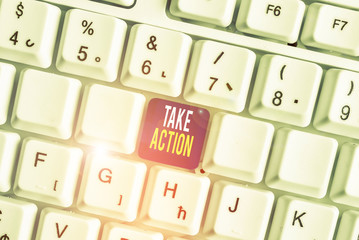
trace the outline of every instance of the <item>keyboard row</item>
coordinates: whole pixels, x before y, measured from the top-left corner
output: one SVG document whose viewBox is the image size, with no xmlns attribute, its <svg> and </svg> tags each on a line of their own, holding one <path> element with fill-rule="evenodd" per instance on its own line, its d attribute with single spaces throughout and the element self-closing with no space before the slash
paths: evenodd
<svg viewBox="0 0 359 240">
<path fill-rule="evenodd" d="M 301 31 L 300 40 L 305 46 L 319 48 L 355 56 L 359 56 L 359 50 L 358 37 L 356 33 L 356 27 L 359 22 L 359 7 L 357 3 L 346 1 L 323 1 L 325 2 L 343 5 L 347 2 L 347 7 L 355 8 L 356 10 L 347 9 L 320 3 L 313 3 L 309 5 L 307 11 L 305 3 L 299 0 L 289 0 L 284 2 L 280 0 L 241 0 L 235 25 L 239 32 L 255 35 L 288 43 L 297 43 Z M 197 23 L 207 23 L 222 27 L 228 27 L 232 22 L 236 6 L 236 0 L 216 1 L 199 1 L 195 4 L 190 0 L 175 0 L 170 3 L 170 12 L 173 16 L 191 20 Z M 303 28 L 301 33 L 302 24 Z"/>
<path fill-rule="evenodd" d="M 146 182 L 146 187 L 139 217 L 140 223 L 170 232 L 176 235 L 198 235 L 203 218 L 202 238 L 215 240 L 224 239 L 264 239 L 274 207 L 274 196 L 272 192 L 221 180 L 214 182 L 211 193 L 209 190 L 210 182 L 207 177 L 157 166 L 151 168 L 148 178 L 145 182 L 146 167 L 144 163 L 96 152 L 87 157 L 76 208 L 81 212 L 74 212 L 47 207 L 39 210 L 36 204 L 0 195 L 0 205 L 1 221 L 0 236 L 4 239 L 31 239 L 36 230 L 36 239 L 55 239 L 59 238 L 93 240 L 98 239 L 101 223 L 98 217 L 106 218 L 101 240 L 130 239 L 163 240 L 163 234 L 154 230 L 142 230 L 138 221 L 136 227 L 112 222 L 113 220 L 124 222 L 133 221 L 137 216 L 141 195 Z M 359 212 L 350 210 L 345 212 L 338 223 L 339 210 L 334 206 L 290 196 L 282 195 L 276 202 L 268 239 L 333 239 L 337 223 L 339 227 L 336 239 L 357 239 L 358 231 Z M 74 178 L 79 160 L 74 149 L 70 161 L 64 161 L 63 155 L 54 155 L 55 148 L 47 154 L 33 151 L 42 144 L 47 144 L 48 150 L 51 145 L 33 139 L 26 140 L 27 144 L 20 160 L 22 165 L 19 169 L 14 191 L 17 195 L 34 200 L 46 201 L 47 204 L 56 203 L 56 197 L 64 198 L 67 190 L 72 192 L 77 182 Z M 35 224 L 37 211 L 41 211 L 39 223 Z M 31 185 L 36 190 L 36 194 L 25 189 Z M 48 175 L 53 167 L 57 167 L 57 173 Z M 183 240 L 188 238 L 167 238 L 167 240 Z M 209 209 L 204 213 L 206 201 Z M 315 223 L 321 222 L 320 227 Z M 24 171 L 29 171 L 25 176 Z M 65 164 L 69 165 L 64 169 Z"/>
</svg>

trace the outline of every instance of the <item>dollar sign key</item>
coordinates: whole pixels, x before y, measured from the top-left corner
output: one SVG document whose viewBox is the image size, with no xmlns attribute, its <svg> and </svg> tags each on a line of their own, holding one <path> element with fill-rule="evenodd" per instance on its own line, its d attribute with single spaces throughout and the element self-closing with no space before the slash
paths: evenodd
<svg viewBox="0 0 359 240">
<path fill-rule="evenodd" d="M 24 7 L 22 4 L 22 2 L 21 2 L 17 5 L 17 9 L 16 12 L 15 12 L 18 18 L 18 19 L 23 15 L 23 11 Z"/>
</svg>

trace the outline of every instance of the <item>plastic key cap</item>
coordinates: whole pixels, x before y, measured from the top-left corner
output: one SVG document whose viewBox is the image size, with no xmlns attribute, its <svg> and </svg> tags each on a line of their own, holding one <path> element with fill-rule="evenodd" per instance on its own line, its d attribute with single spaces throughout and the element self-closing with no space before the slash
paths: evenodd
<svg viewBox="0 0 359 240">
<path fill-rule="evenodd" d="M 318 3 L 314 3 L 309 6 L 301 37 L 301 41 L 306 45 L 313 47 L 321 48 L 354 56 L 359 56 L 359 36 L 357 30 L 359 23 L 359 12 L 352 10 Z"/>
<path fill-rule="evenodd" d="M 266 176 L 266 184 L 270 187 L 318 198 L 324 197 L 326 193 L 331 173 L 335 158 L 338 143 L 335 139 L 303 132 L 287 128 L 280 128 L 277 132 L 272 149 L 273 149 L 269 161 L 269 165 Z"/>
<path fill-rule="evenodd" d="M 359 93 L 358 89 L 359 83 L 359 73 L 338 69 L 331 69 L 326 72 L 324 80 L 313 124 L 315 128 L 319 130 L 336 134 L 343 135 L 359 139 L 359 127 L 357 117 L 356 117 L 359 113 Z"/>
<path fill-rule="evenodd" d="M 132 27 L 128 42 L 123 68 L 122 74 L 120 79 L 123 85 L 175 97 L 180 95 L 182 89 L 182 85 L 186 71 L 187 63 L 189 57 L 192 40 L 189 36 L 182 33 L 154 27 L 142 24 L 139 24 Z"/>
<path fill-rule="evenodd" d="M 265 190 L 256 189 L 240 185 L 225 181 L 216 181 L 213 187 L 212 194 L 204 227 L 204 233 L 207 234 L 206 239 L 213 240 L 251 239 L 255 240 L 264 239 L 271 212 L 274 199 L 274 194 Z"/>
<path fill-rule="evenodd" d="M 231 23 L 236 3 L 236 0 L 214 0 L 210 1 L 206 0 L 198 0 L 194 2 L 191 0 L 173 0 L 170 6 L 170 10 L 173 15 L 183 18 L 186 18 L 197 21 L 201 21 L 205 23 L 208 23 L 224 27 L 226 27 Z"/>
<path fill-rule="evenodd" d="M 119 65 L 127 26 L 125 22 L 119 19 L 112 17 L 85 11 L 76 9 L 72 9 L 67 12 L 63 29 L 56 66 L 61 71 L 98 79 L 111 82 L 117 79 Z M 105 28 L 101 26 L 106 26 Z"/>
<path fill-rule="evenodd" d="M 0 125 L 4 124 L 6 122 L 8 114 L 8 109 L 12 92 L 12 90 L 14 82 L 15 72 L 16 70 L 14 66 L 9 64 L 4 63 L 0 63 Z"/>
<path fill-rule="evenodd" d="M 249 112 L 254 116 L 287 123 L 303 127 L 309 125 L 314 107 L 321 79 L 322 69 L 316 64 L 299 60 L 276 55 L 266 55 L 261 58 L 259 67 L 249 108 Z"/>
<path fill-rule="evenodd" d="M 30 69 L 26 69 L 21 74 L 16 96 L 11 122 L 12 126 L 18 129 L 24 130 L 59 138 L 64 139 L 71 138 L 77 105 L 80 94 L 81 84 L 78 80 L 58 75 Z"/>
<path fill-rule="evenodd" d="M 101 85 L 94 84 L 88 86 L 85 90 L 76 131 L 76 140 L 81 143 L 88 144 L 97 147 L 129 154 L 135 150 L 136 142 L 144 107 L 145 97 L 141 94 Z"/>
<path fill-rule="evenodd" d="M 359 146 L 355 144 L 350 143 L 346 143 L 342 145 L 332 185 L 330 194 L 330 198 L 335 202 L 353 206 L 359 207 L 359 193 L 357 183 L 359 180 L 359 171 L 357 167 L 359 163 Z"/>
<path fill-rule="evenodd" d="M 237 29 L 246 33 L 248 33 L 274 39 L 290 43 L 293 43 L 297 41 L 305 9 L 305 4 L 299 0 L 288 0 L 284 1 L 280 0 L 242 0 L 240 7 L 236 24 Z"/>
<path fill-rule="evenodd" d="M 146 165 L 141 162 L 127 160 L 123 158 L 111 156 L 102 151 L 96 152 L 89 156 L 86 161 L 77 205 L 80 210 L 96 214 L 110 217 L 125 221 L 134 221 L 137 215 L 139 203 L 146 173 Z M 101 198 L 98 197 L 100 194 Z"/>
<path fill-rule="evenodd" d="M 80 148 L 71 147 L 56 143 L 42 141 L 30 138 L 26 138 L 23 142 L 19 160 L 19 164 L 14 185 L 14 193 L 19 196 L 53 204 L 60 206 L 67 207 L 71 205 L 73 201 L 82 159 L 83 152 Z"/>
<path fill-rule="evenodd" d="M 273 125 L 264 122 L 224 113 L 217 113 L 213 118 L 203 162 L 203 167 L 205 171 L 245 181 L 256 183 L 261 182 L 268 157 L 274 131 Z"/>
<path fill-rule="evenodd" d="M 110 222 L 105 224 L 103 234 L 101 239 L 104 240 L 127 240 L 131 239 L 152 240 L 163 240 L 163 236 L 161 233 L 147 230 L 145 230 L 131 226 L 126 225 L 117 223 Z"/>
<path fill-rule="evenodd" d="M 359 212 L 357 211 L 350 210 L 345 212 L 344 212 L 342 216 L 336 238 L 337 240 L 341 240 L 350 239 L 355 240 L 359 239 Z"/>
<path fill-rule="evenodd" d="M 96 240 L 98 239 L 98 235 L 100 230 L 101 221 L 96 218 L 81 215 L 70 212 L 65 211 L 52 208 L 44 208 L 41 212 L 38 229 L 36 236 L 36 240 L 61 239 L 61 238 L 66 239 Z"/>
<path fill-rule="evenodd" d="M 198 176 L 190 173 L 164 168 L 159 166 L 155 166 L 151 168 L 147 187 L 141 212 L 141 219 L 144 224 L 150 225 L 177 232 L 190 235 L 196 235 L 199 231 L 200 225 L 210 183 L 209 178 L 202 176 Z"/>
<path fill-rule="evenodd" d="M 0 3 L 0 57 L 6 59 L 45 68 L 49 67 L 51 63 L 60 17 L 60 9 L 57 7 L 43 2 L 27 0 L 18 1 L 8 0 L 2 0 Z"/>
<path fill-rule="evenodd" d="M 0 239 L 5 240 L 19 239 L 24 240 L 28 240 L 32 239 L 32 234 L 36 218 L 37 208 L 35 204 L 2 196 L 0 196 Z"/>
<path fill-rule="evenodd" d="M 20 141 L 20 136 L 16 133 L 9 132 L 0 130 L 0 192 L 6 192 L 10 190 L 12 181 L 13 171 L 17 157 L 18 150 Z"/>
<path fill-rule="evenodd" d="M 188 76 L 184 92 L 184 96 L 186 100 L 192 102 L 236 112 L 241 112 L 244 108 L 255 62 L 255 54 L 250 50 L 238 47 L 206 40 L 198 40 L 195 45 L 192 57 Z"/>
<path fill-rule="evenodd" d="M 269 237 L 268 240 L 288 240 L 319 239 L 328 240 L 333 239 L 333 237 L 339 213 L 338 209 L 336 207 L 319 203 L 312 202 L 289 196 L 281 196 L 277 202 Z"/>
</svg>

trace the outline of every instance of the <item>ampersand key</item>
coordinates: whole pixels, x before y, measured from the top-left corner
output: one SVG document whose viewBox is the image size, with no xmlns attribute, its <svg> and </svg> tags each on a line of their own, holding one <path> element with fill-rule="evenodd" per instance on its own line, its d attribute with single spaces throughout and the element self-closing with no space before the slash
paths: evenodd
<svg viewBox="0 0 359 240">
<path fill-rule="evenodd" d="M 149 50 L 153 50 L 157 51 L 157 44 L 155 44 L 156 38 L 155 36 L 151 36 L 150 39 L 151 40 L 147 43 L 147 47 Z"/>
</svg>

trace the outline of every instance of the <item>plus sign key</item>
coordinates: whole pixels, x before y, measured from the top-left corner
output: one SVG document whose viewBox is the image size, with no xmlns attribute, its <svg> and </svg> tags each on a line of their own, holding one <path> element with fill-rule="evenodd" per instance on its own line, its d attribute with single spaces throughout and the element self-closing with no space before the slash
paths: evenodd
<svg viewBox="0 0 359 240">
<path fill-rule="evenodd" d="M 181 92 L 192 40 L 189 36 L 182 33 L 154 27 L 142 24 L 139 24 L 132 27 L 128 43 L 127 52 L 125 57 L 121 80 L 123 85 L 161 94 L 172 96 L 179 96 Z"/>
</svg>

